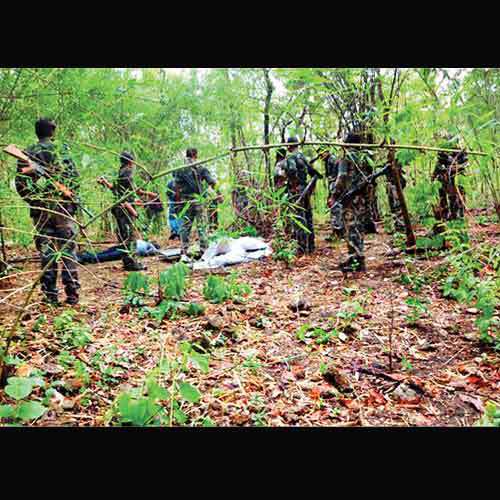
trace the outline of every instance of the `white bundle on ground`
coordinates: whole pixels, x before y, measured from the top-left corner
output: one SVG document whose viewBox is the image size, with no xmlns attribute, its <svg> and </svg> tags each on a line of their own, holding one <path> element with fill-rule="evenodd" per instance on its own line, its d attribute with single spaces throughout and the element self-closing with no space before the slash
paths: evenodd
<svg viewBox="0 0 500 500">
<path fill-rule="evenodd" d="M 216 242 L 211 244 L 201 257 L 200 261 L 194 263 L 193 269 L 209 269 L 249 262 L 271 255 L 272 251 L 270 245 L 258 238 L 250 237 L 241 237 L 236 239 L 230 238 L 224 238 Z"/>
</svg>

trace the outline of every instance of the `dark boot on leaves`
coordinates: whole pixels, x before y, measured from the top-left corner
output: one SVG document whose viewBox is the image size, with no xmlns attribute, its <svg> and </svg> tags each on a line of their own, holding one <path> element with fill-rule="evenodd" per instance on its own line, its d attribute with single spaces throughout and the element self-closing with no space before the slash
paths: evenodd
<svg viewBox="0 0 500 500">
<path fill-rule="evenodd" d="M 362 272 L 366 271 L 365 258 L 363 257 L 350 257 L 348 260 L 340 264 L 339 268 L 343 273 L 352 272 Z"/>
<path fill-rule="evenodd" d="M 79 296 L 77 295 L 68 295 L 65 302 L 69 305 L 75 305 L 79 303 Z"/>
<path fill-rule="evenodd" d="M 139 263 L 131 263 L 124 266 L 124 268 L 125 271 L 139 271 L 146 270 L 147 268 L 147 267 Z"/>
</svg>

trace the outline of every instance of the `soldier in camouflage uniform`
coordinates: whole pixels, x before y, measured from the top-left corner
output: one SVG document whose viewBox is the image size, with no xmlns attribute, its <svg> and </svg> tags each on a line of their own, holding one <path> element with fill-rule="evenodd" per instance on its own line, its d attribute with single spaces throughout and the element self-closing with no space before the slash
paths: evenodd
<svg viewBox="0 0 500 500">
<path fill-rule="evenodd" d="M 203 166 L 190 166 L 197 161 L 197 150 L 194 148 L 188 148 L 186 154 L 186 166 L 174 172 L 174 176 L 179 202 L 178 214 L 182 217 L 182 226 L 180 231 L 181 243 L 181 260 L 187 262 L 191 261 L 187 255 L 189 245 L 191 229 L 196 220 L 200 244 L 200 251 L 202 252 L 207 248 L 208 244 L 206 233 L 206 221 L 203 212 L 203 207 L 200 202 L 199 196 L 205 193 L 204 183 L 213 188 L 216 184 L 208 169 Z"/>
<path fill-rule="evenodd" d="M 79 176 L 75 165 L 69 154 L 68 146 L 54 141 L 56 126 L 55 122 L 47 118 L 40 118 L 35 125 L 35 131 L 39 141 L 25 150 L 26 155 L 39 165 L 34 171 L 22 174 L 21 169 L 28 167 L 26 162 L 18 161 L 18 171 L 15 182 L 17 191 L 30 207 L 30 214 L 36 231 L 35 244 L 40 254 L 42 270 L 48 265 L 41 278 L 41 288 L 47 302 L 55 305 L 59 305 L 57 288 L 58 262 L 57 254 L 62 248 L 62 270 L 61 275 L 66 295 L 66 303 L 74 305 L 78 303 L 80 286 L 78 278 L 75 237 L 77 226 L 74 217 L 78 207 L 75 201 L 64 196 L 51 180 L 61 183 L 75 195 L 79 188 Z"/>
<path fill-rule="evenodd" d="M 120 204 L 113 207 L 112 212 L 115 218 L 117 226 L 117 237 L 122 255 L 123 266 L 125 271 L 134 271 L 145 270 L 144 266 L 136 261 L 133 256 L 134 255 L 135 243 L 137 234 L 136 230 L 137 214 L 132 206 L 141 204 L 140 200 L 136 200 L 135 193 L 144 192 L 141 190 L 137 190 L 133 181 L 134 163 L 135 159 L 131 152 L 124 151 L 120 156 L 120 167 L 118 175 L 113 186 L 113 191 L 115 196 L 115 200 L 121 200 L 124 195 L 128 195 Z M 129 209 L 126 208 L 125 204 L 129 204 Z"/>
<path fill-rule="evenodd" d="M 344 272 L 353 271 L 365 271 L 364 242 L 364 234 L 363 219 L 368 208 L 367 192 L 365 190 L 355 195 L 353 199 L 345 203 L 342 211 L 349 256 L 347 260 L 340 265 L 340 269 Z M 360 151 L 354 151 L 348 153 L 346 157 L 338 161 L 338 174 L 330 190 L 331 194 L 329 201 L 330 208 L 338 198 L 349 190 L 362 182 L 367 176 L 367 172 L 363 170 L 363 166 L 366 165 L 366 161 L 363 157 L 364 152 Z M 346 143 L 350 143 L 357 144 L 361 143 L 361 135 L 354 133 L 349 133 L 345 140 Z"/>
<path fill-rule="evenodd" d="M 441 184 L 439 190 L 439 212 L 443 220 L 452 220 L 464 217 L 464 197 L 465 193 L 462 187 L 456 184 L 456 176 L 464 171 L 468 160 L 464 152 L 450 154 L 442 151 L 438 153 L 438 162 L 432 176 L 433 181 L 437 178 Z M 453 149 L 457 148 L 457 143 L 451 141 L 446 144 L 446 148 Z"/>
<path fill-rule="evenodd" d="M 288 199 L 292 206 L 293 214 L 301 224 L 293 223 L 293 233 L 298 245 L 298 254 L 307 254 L 312 253 L 315 249 L 313 217 L 311 202 L 311 193 L 301 197 L 308 184 L 308 175 L 312 177 L 316 176 L 319 179 L 324 177 L 312 167 L 307 161 L 304 155 L 298 151 L 298 145 L 288 147 L 288 156 L 286 160 L 287 189 Z M 290 137 L 287 142 L 292 143 L 298 142 L 297 137 Z"/>
<path fill-rule="evenodd" d="M 401 206 L 397 192 L 396 184 L 396 180 L 393 175 L 392 170 L 389 170 L 385 177 L 387 178 L 386 189 L 390 208 L 394 222 L 395 231 L 400 232 L 405 232 L 405 226 Z M 401 188 L 403 191 L 406 186 L 406 180 L 404 176 L 403 166 L 399 160 L 395 159 L 395 155 L 394 150 L 390 150 L 388 154 L 388 163 L 390 164 L 394 161 L 395 168 L 397 169 L 399 176 Z"/>
<path fill-rule="evenodd" d="M 330 199 L 331 193 L 330 189 L 334 184 L 338 174 L 338 162 L 334 156 L 328 151 L 326 151 L 321 154 L 320 158 L 323 160 L 325 168 L 325 174 L 328 186 L 328 195 Z M 344 227 L 342 215 L 342 207 L 337 205 L 337 206 L 330 208 L 331 237 L 327 239 L 331 241 L 339 238 L 344 235 Z"/>
</svg>

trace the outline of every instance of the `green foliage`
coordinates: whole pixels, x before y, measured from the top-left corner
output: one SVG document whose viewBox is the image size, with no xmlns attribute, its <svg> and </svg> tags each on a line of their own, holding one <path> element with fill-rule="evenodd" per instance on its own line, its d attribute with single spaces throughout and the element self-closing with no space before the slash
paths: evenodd
<svg viewBox="0 0 500 500">
<path fill-rule="evenodd" d="M 476 423 L 477 426 L 492 427 L 500 427 L 500 408 L 494 403 L 490 401 L 486 404 L 485 408 L 485 412 L 481 419 Z"/>
<path fill-rule="evenodd" d="M 405 302 L 409 307 L 410 311 L 405 317 L 407 323 L 411 326 L 416 325 L 423 315 L 428 314 L 428 309 L 422 301 L 417 298 L 409 297 Z"/>
<path fill-rule="evenodd" d="M 189 268 L 183 263 L 176 263 L 164 271 L 159 274 L 159 284 L 163 295 L 166 299 L 175 300 L 180 300 L 185 295 L 186 289 L 186 278 L 190 272 Z"/>
<path fill-rule="evenodd" d="M 343 342 L 347 340 L 347 336 L 344 332 L 340 331 L 336 328 L 332 328 L 327 331 L 320 327 L 315 327 L 308 323 L 306 323 L 299 328 L 296 334 L 296 338 L 300 341 L 305 343 L 307 339 L 313 339 L 315 344 L 321 345 L 330 343 L 333 340 L 339 339 Z"/>
<path fill-rule="evenodd" d="M 208 356 L 198 353 L 190 343 L 184 342 L 179 345 L 181 353 L 181 359 L 173 359 L 163 358 L 155 369 L 148 374 L 142 387 L 128 390 L 123 392 L 118 395 L 108 415 L 109 420 L 115 420 L 120 425 L 148 426 L 171 425 L 175 422 L 179 425 L 183 425 L 190 421 L 185 409 L 200 402 L 202 395 L 196 387 L 181 378 L 181 374 L 189 371 L 189 365 L 204 373 L 208 373 Z M 160 381 L 169 379 L 170 390 Z M 202 425 L 213 425 L 210 420 L 204 419 Z"/>
<path fill-rule="evenodd" d="M 75 319 L 76 313 L 74 310 L 64 310 L 61 314 L 54 318 L 54 328 L 56 333 L 62 335 L 61 338 L 65 345 L 76 348 L 79 347 L 83 347 L 94 340 L 91 334 L 90 335 L 91 330 L 89 326 L 80 322 L 81 321 Z"/>
<path fill-rule="evenodd" d="M 0 420 L 11 420 L 15 422 L 30 422 L 40 417 L 46 412 L 47 408 L 37 401 L 30 401 L 25 399 L 32 394 L 35 387 L 42 387 L 46 384 L 43 379 L 37 376 L 29 377 L 8 377 L 5 389 L 5 394 L 15 400 L 15 404 L 0 405 Z"/>
<path fill-rule="evenodd" d="M 206 299 L 214 303 L 221 303 L 230 300 L 242 300 L 242 297 L 249 295 L 252 291 L 250 286 L 246 284 L 237 282 L 234 272 L 228 279 L 215 275 L 210 275 L 208 276 L 203 289 L 203 294 Z"/>
<path fill-rule="evenodd" d="M 124 296 L 124 303 L 129 304 L 134 307 L 142 306 L 144 304 L 143 299 L 144 295 L 148 295 L 150 288 L 150 278 L 146 274 L 138 272 L 129 272 L 124 282 L 122 292 Z"/>
</svg>

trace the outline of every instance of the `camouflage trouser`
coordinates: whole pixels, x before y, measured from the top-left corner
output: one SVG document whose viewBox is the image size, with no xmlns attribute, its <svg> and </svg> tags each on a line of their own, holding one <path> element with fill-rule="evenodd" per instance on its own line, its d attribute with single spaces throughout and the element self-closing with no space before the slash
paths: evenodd
<svg viewBox="0 0 500 500">
<path fill-rule="evenodd" d="M 135 221 L 133 217 L 124 209 L 120 207 L 113 207 L 112 212 L 116 221 L 117 226 L 116 230 L 116 234 L 120 249 L 122 252 L 122 260 L 124 267 L 131 266 L 135 266 L 137 263 L 133 256 L 135 252 L 135 239 L 136 241 Z"/>
<path fill-rule="evenodd" d="M 344 228 L 343 214 L 342 216 L 343 209 L 341 205 L 334 205 L 330 210 L 330 220 L 332 232 L 335 234 L 340 235 L 344 234 L 345 226 Z"/>
<path fill-rule="evenodd" d="M 314 252 L 315 248 L 315 239 L 313 219 L 313 213 L 310 201 L 310 197 L 306 197 L 301 201 L 299 206 L 293 206 L 292 213 L 297 221 L 298 222 L 292 221 L 292 233 L 295 240 L 296 240 L 299 254 L 308 254 Z M 291 197 L 291 203 L 297 203 L 298 196 Z"/>
<path fill-rule="evenodd" d="M 357 197 L 348 205 L 343 208 L 343 219 L 348 250 L 349 257 L 354 257 L 358 258 L 364 256 L 364 244 L 363 215 L 366 209 L 366 200 L 361 197 Z"/>
<path fill-rule="evenodd" d="M 395 230 L 402 233 L 405 229 L 401 206 L 398 196 L 397 191 L 395 184 L 389 182 L 386 184 L 387 188 L 387 192 L 390 209 L 393 216 Z"/>
<path fill-rule="evenodd" d="M 452 220 L 464 217 L 464 204 L 462 200 L 464 199 L 464 191 L 462 187 L 455 184 L 455 178 L 448 179 L 440 179 L 439 196 L 439 207 L 443 217 L 446 220 Z"/>
<path fill-rule="evenodd" d="M 182 215 L 182 225 L 180 230 L 181 248 L 181 253 L 186 255 L 189 247 L 190 237 L 193 224 L 197 220 L 197 228 L 200 245 L 200 251 L 204 252 L 208 246 L 208 242 L 206 234 L 206 223 L 203 211 L 203 207 L 199 204 L 192 201 L 185 201 L 179 205 L 178 213 Z"/>
<path fill-rule="evenodd" d="M 41 287 L 43 292 L 50 301 L 57 301 L 58 295 L 57 283 L 58 269 L 58 256 L 54 257 L 56 253 L 65 247 L 61 255 L 62 269 L 61 276 L 67 298 L 78 298 L 78 291 L 80 287 L 78 276 L 77 268 L 76 245 L 74 240 L 67 243 L 76 235 L 76 230 L 74 222 L 61 215 L 49 215 L 51 216 L 38 219 L 35 223 L 36 232 L 35 241 L 36 247 L 40 254 L 42 269 L 49 265 L 41 277 Z"/>
<path fill-rule="evenodd" d="M 455 179 L 450 182 L 448 190 L 449 210 L 449 218 L 450 220 L 464 217 L 464 213 L 465 207 L 464 203 L 465 199 L 465 193 L 463 187 L 455 184 Z"/>
</svg>

